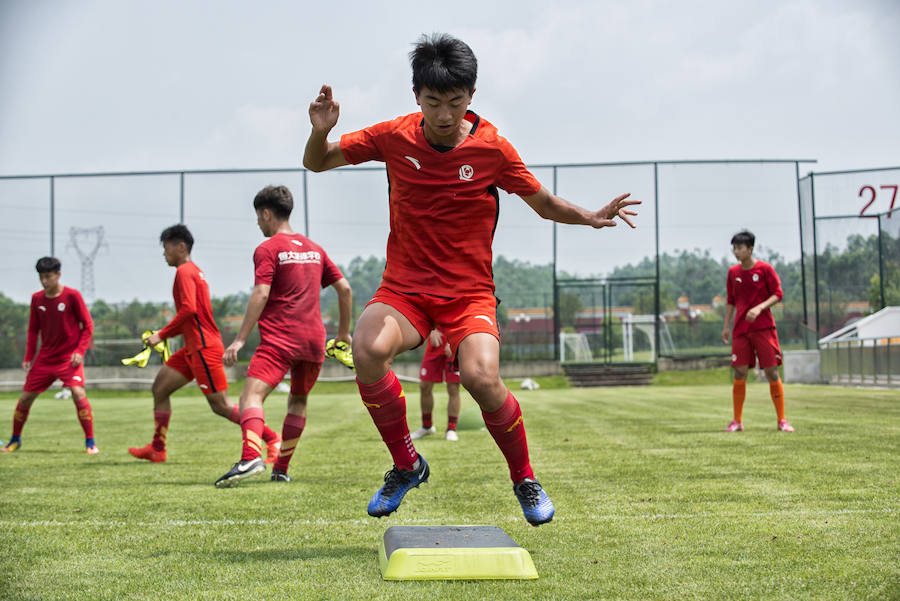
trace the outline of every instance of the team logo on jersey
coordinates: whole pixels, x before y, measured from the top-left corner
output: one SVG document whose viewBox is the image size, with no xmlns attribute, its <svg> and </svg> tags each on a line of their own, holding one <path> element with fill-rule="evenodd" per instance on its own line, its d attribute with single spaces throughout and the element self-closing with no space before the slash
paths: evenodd
<svg viewBox="0 0 900 601">
<path fill-rule="evenodd" d="M 459 173 L 459 179 L 463 181 L 471 181 L 474 174 L 474 168 L 467 164 L 460 166 Z"/>
<path fill-rule="evenodd" d="M 405 154 L 404 158 L 410 161 L 416 168 L 418 171 L 421 168 L 420 163 L 416 158 L 406 155 Z"/>
<path fill-rule="evenodd" d="M 46 310 L 47 310 L 45 306 L 39 305 L 38 308 L 40 310 L 46 312 Z"/>
<path fill-rule="evenodd" d="M 303 246 L 303 243 L 297 240 L 293 240 L 292 238 L 291 243 L 292 243 L 298 246 Z"/>
<path fill-rule="evenodd" d="M 279 264 L 298 264 L 321 263 L 321 253 L 314 251 L 299 252 L 295 251 L 283 251 L 278 253 Z"/>
<path fill-rule="evenodd" d="M 752 279 L 754 282 L 758 282 L 759 280 L 759 275 L 755 273 L 752 275 Z"/>
<path fill-rule="evenodd" d="M 475 318 L 483 319 L 487 322 L 492 326 L 494 325 L 492 321 L 488 316 L 482 315 L 476 315 Z"/>
<path fill-rule="evenodd" d="M 61 302 L 57 305 L 57 309 L 60 311 L 64 311 L 66 306 L 65 303 Z"/>
</svg>

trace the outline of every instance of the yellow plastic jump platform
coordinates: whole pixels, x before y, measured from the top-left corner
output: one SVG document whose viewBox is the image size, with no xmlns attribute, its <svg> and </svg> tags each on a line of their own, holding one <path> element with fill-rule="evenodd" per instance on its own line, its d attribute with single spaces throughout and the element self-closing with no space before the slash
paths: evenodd
<svg viewBox="0 0 900 601">
<path fill-rule="evenodd" d="M 521 547 L 500 528 L 495 526 L 392 526 L 385 531 L 379 555 L 382 575 L 384 580 L 424 580 L 537 579 L 538 575 L 528 551 Z"/>
</svg>

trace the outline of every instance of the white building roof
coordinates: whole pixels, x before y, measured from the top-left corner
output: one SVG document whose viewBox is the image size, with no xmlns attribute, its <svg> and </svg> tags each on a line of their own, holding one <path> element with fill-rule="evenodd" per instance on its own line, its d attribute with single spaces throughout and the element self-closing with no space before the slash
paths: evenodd
<svg viewBox="0 0 900 601">
<path fill-rule="evenodd" d="M 900 337 L 900 306 L 887 307 L 876 313 L 860 319 L 818 340 L 819 344 L 840 341 L 851 340 Z"/>
</svg>

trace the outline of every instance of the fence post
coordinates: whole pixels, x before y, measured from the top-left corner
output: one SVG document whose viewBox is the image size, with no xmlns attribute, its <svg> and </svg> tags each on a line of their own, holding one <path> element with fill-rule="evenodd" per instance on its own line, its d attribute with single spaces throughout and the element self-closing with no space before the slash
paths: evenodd
<svg viewBox="0 0 900 601">
<path fill-rule="evenodd" d="M 52 175 L 50 178 L 50 256 L 55 256 L 55 183 L 55 179 Z"/>
<path fill-rule="evenodd" d="M 800 185 L 799 166 L 799 162 L 795 162 L 795 177 L 797 193 L 800 254 L 801 288 L 803 308 L 803 323 L 808 329 L 809 322 L 807 306 L 806 283 L 806 271 L 804 255 L 803 232 L 803 205 Z M 811 346 L 808 333 L 804 335 L 804 345 L 807 350 L 810 350 Z"/>
<path fill-rule="evenodd" d="M 809 172 L 810 184 L 810 203 L 812 216 L 813 230 L 813 292 L 815 311 L 815 334 L 817 339 L 822 336 L 820 319 L 819 298 L 819 286 L 818 259 L 817 231 L 818 225 L 816 220 L 815 199 L 815 182 L 814 173 Z"/>
<path fill-rule="evenodd" d="M 658 163 L 654 162 L 653 166 L 654 180 L 654 222 L 655 234 L 655 275 L 654 298 L 654 324 L 655 350 L 654 363 L 658 363 L 661 348 L 660 323 L 660 315 L 661 311 L 660 302 L 660 262 L 659 251 L 660 247 L 659 224 L 658 172 Z"/>
<path fill-rule="evenodd" d="M 884 263 L 884 250 L 882 228 L 882 221 L 883 214 L 877 215 L 878 237 L 878 251 L 880 294 L 881 299 L 880 310 L 887 306 L 886 302 L 885 287 L 883 263 Z"/>
<path fill-rule="evenodd" d="M 553 246 L 552 259 L 553 307 L 553 329 L 554 351 L 554 357 L 561 358 L 560 335 L 559 304 L 559 298 L 557 280 L 557 224 L 554 220 L 552 224 L 552 248 Z M 553 188 L 553 194 L 557 195 L 557 166 L 553 166 L 552 172 Z"/>
<path fill-rule="evenodd" d="M 302 183 L 304 207 L 304 235 L 309 237 L 309 226 L 308 197 L 307 174 L 308 173 L 305 168 L 302 172 Z"/>
</svg>

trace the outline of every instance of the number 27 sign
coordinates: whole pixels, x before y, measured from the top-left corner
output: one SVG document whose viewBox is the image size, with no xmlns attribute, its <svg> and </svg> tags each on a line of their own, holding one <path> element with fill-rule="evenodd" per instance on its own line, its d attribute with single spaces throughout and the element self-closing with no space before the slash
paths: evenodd
<svg viewBox="0 0 900 601">
<path fill-rule="evenodd" d="M 868 200 L 858 215 L 863 216 L 868 208 L 875 202 L 877 194 L 875 187 L 869 185 L 865 185 L 860 188 L 858 196 L 864 200 L 868 197 Z M 885 190 L 892 191 L 889 209 L 887 217 L 890 218 L 894 209 L 895 202 L 897 198 L 898 189 L 898 185 L 878 185 L 879 190 Z"/>
</svg>

